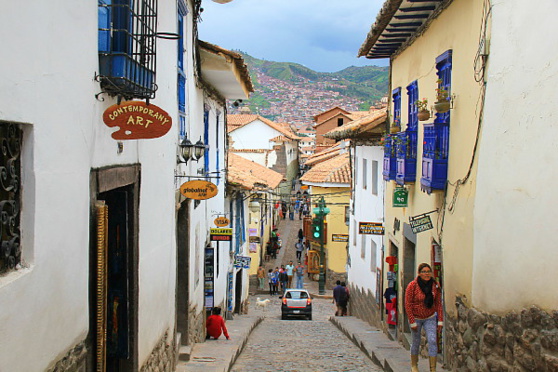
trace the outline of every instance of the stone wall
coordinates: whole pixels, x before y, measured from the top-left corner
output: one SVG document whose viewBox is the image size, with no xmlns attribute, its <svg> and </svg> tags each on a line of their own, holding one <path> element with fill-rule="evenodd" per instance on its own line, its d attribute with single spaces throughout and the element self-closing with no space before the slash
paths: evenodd
<svg viewBox="0 0 558 372">
<path fill-rule="evenodd" d="M 374 296 L 370 290 L 365 290 L 351 285 L 349 286 L 350 292 L 349 309 L 348 307 L 349 314 L 367 322 L 374 327 L 378 327 L 381 323 L 381 319 L 379 307 Z"/>
<path fill-rule="evenodd" d="M 457 297 L 455 304 L 457 311 L 457 318 L 448 317 L 445 321 L 446 331 L 446 364 L 451 370 L 460 371 L 542 371 L 558 371 L 558 311 L 554 311 L 550 314 L 535 306 L 522 309 L 520 313 L 511 312 L 503 316 L 488 314 L 466 306 L 463 297 Z"/>
<path fill-rule="evenodd" d="M 169 331 L 167 331 L 159 341 L 148 359 L 140 369 L 141 372 L 159 372 L 174 371 L 176 367 L 175 363 L 177 351 L 174 346 L 176 344 L 175 337 L 169 340 Z"/>
<path fill-rule="evenodd" d="M 346 282 L 347 284 L 347 273 L 345 272 L 336 272 L 329 269 L 327 269 L 326 276 L 325 286 L 326 290 L 332 290 L 335 286 L 336 281 L 339 280 L 342 282 Z"/>
<path fill-rule="evenodd" d="M 88 351 L 85 340 L 84 340 L 72 348 L 63 358 L 56 362 L 54 366 L 46 370 L 49 372 L 86 372 L 87 354 Z"/>
<path fill-rule="evenodd" d="M 188 340 L 187 344 L 199 343 L 205 341 L 205 322 L 206 318 L 205 313 L 205 309 L 198 311 L 197 307 L 189 307 L 188 322 L 189 327 L 188 328 Z"/>
</svg>

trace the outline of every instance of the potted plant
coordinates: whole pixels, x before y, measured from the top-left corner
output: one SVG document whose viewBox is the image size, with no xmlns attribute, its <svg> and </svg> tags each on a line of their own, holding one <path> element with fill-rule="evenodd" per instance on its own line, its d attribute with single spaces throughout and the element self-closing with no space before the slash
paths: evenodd
<svg viewBox="0 0 558 372">
<path fill-rule="evenodd" d="M 418 114 L 417 114 L 419 121 L 424 121 L 429 119 L 430 117 L 430 112 L 428 109 L 428 101 L 425 97 L 421 100 L 416 100 L 415 102 L 415 106 L 417 106 L 418 110 Z"/>
<path fill-rule="evenodd" d="M 396 133 L 400 131 L 401 129 L 400 121 L 399 118 L 395 118 L 392 123 L 390 129 L 390 133 Z"/>
<path fill-rule="evenodd" d="M 438 86 L 436 90 L 436 101 L 434 105 L 434 109 L 439 113 L 444 113 L 450 110 L 451 106 L 450 97 L 449 93 L 447 89 L 441 85 L 443 80 L 439 79 L 437 80 Z"/>
</svg>

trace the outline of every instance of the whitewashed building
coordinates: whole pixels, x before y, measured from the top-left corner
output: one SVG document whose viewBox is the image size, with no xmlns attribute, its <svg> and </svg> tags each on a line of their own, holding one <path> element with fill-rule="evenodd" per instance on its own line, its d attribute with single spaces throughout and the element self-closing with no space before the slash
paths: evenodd
<svg viewBox="0 0 558 372">
<path fill-rule="evenodd" d="M 205 176 L 224 167 L 224 162 L 214 151 L 225 147 L 223 98 L 233 96 L 221 86 L 212 87 L 200 74 L 200 61 L 194 58 L 197 45 L 195 28 L 201 0 L 164 2 L 155 0 L 82 2 L 64 1 L 53 3 L 5 4 L 0 16 L 1 48 L 11 51 L 0 58 L 0 130 L 4 147 L 2 166 L 7 171 L 1 198 L 6 223 L 2 229 L 3 254 L 0 263 L 0 371 L 92 370 L 97 369 L 128 371 L 151 370 L 157 365 L 173 371 L 179 343 L 177 302 L 183 298 L 176 283 L 186 284 L 187 298 L 204 315 L 203 262 L 197 247 L 206 247 L 207 215 L 224 210 L 224 195 L 209 202 L 183 202 L 197 217 L 181 212 L 177 190 L 186 176 Z M 201 163 L 176 164 L 181 142 L 186 134 L 191 138 L 202 136 L 205 157 L 211 164 L 198 173 Z M 178 278 L 181 257 L 177 248 L 185 243 L 195 247 L 186 257 L 188 279 Z M 213 108 L 213 119 L 222 122 L 222 133 L 205 132 L 206 104 Z M 193 341 L 203 328 L 203 317 L 199 316 L 200 325 L 186 321 L 186 330 Z M 126 118 L 119 131 L 112 127 L 115 117 Z M 27 32 L 30 22 L 41 32 Z"/>
</svg>

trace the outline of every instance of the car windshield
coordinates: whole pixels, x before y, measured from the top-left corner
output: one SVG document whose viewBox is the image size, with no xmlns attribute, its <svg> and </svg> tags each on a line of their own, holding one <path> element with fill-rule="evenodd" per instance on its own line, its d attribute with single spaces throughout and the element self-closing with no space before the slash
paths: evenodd
<svg viewBox="0 0 558 372">
<path fill-rule="evenodd" d="M 289 291 L 286 295 L 287 298 L 299 299 L 303 299 L 308 298 L 308 294 L 306 292 L 292 291 L 290 293 Z"/>
</svg>

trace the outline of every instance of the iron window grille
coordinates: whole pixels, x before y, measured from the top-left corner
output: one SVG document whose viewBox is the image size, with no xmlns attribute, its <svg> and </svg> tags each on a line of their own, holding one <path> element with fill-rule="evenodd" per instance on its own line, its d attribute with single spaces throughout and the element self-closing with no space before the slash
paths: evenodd
<svg viewBox="0 0 558 372">
<path fill-rule="evenodd" d="M 4 122 L 0 122 L 0 223 L 0 273 L 4 273 L 15 269 L 21 261 L 20 230 L 20 219 L 21 161 L 22 129 L 16 124 Z"/>
<path fill-rule="evenodd" d="M 101 83 L 102 91 L 112 96 L 119 96 L 128 99 L 154 99 L 157 87 L 155 83 L 156 57 L 157 0 L 98 0 L 98 9 L 99 37 L 98 41 L 100 72 L 96 79 Z"/>
</svg>

